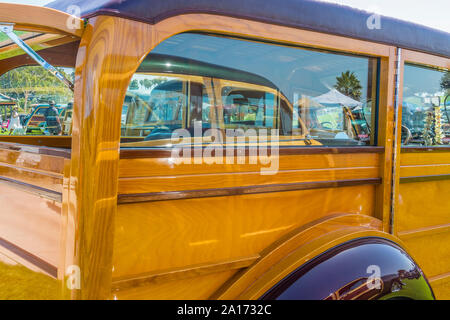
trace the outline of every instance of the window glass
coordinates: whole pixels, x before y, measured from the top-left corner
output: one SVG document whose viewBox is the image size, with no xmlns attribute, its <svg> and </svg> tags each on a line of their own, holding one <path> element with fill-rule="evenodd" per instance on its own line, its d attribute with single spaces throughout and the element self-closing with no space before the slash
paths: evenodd
<svg viewBox="0 0 450 320">
<path fill-rule="evenodd" d="M 450 73 L 420 66 L 405 64 L 404 73 L 404 80 L 402 110 L 402 145 L 420 145 L 429 146 L 448 145 L 450 141 L 450 100 Z"/>
<path fill-rule="evenodd" d="M 201 127 L 203 133 L 210 128 L 221 129 L 224 133 L 228 130 L 253 130 L 259 133 L 262 129 L 278 131 L 284 145 L 360 146 L 373 144 L 376 101 L 377 59 L 366 57 L 348 55 L 218 36 L 192 33 L 183 33 L 175 36 L 161 43 L 147 56 L 130 82 L 122 113 L 122 141 L 122 147 L 134 147 L 171 146 L 170 137 L 175 130 L 181 129 L 193 132 L 196 125 Z"/>
<path fill-rule="evenodd" d="M 43 68 L 39 66 L 28 66 L 14 69 L 0 76 L 0 135 L 71 135 L 72 118 L 73 92 L 47 71 Z M 73 81 L 74 75 L 74 70 L 69 68 L 58 68 L 69 79 Z"/>
</svg>

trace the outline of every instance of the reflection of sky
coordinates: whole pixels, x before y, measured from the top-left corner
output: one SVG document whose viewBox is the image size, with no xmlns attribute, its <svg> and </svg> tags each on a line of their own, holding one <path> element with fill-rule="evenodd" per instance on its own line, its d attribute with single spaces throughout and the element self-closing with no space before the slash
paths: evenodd
<svg viewBox="0 0 450 320">
<path fill-rule="evenodd" d="M 427 68 L 409 65 L 405 65 L 404 74 L 404 86 L 403 91 L 404 101 L 412 103 L 421 104 L 422 102 L 421 97 L 425 95 L 443 95 L 443 90 L 440 86 L 441 79 L 444 75 L 444 72 L 439 71 Z"/>
<path fill-rule="evenodd" d="M 270 80 L 292 101 L 294 94 L 313 96 L 317 96 L 328 92 L 336 84 L 336 77 L 348 70 L 353 71 L 363 86 L 361 101 L 365 101 L 367 94 L 368 70 L 368 58 L 334 54 L 249 41 L 195 34 L 179 34 L 165 41 L 156 47 L 152 53 L 174 55 L 241 70 L 260 75 Z"/>
</svg>

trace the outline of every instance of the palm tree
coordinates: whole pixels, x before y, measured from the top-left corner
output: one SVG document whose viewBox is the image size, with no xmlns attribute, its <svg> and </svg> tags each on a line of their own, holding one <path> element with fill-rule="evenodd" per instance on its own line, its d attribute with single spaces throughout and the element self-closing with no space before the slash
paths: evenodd
<svg viewBox="0 0 450 320">
<path fill-rule="evenodd" d="M 441 88 L 445 90 L 444 107 L 444 109 L 446 114 L 447 122 L 450 123 L 450 117 L 447 110 L 447 100 L 449 99 L 450 93 L 450 71 L 447 71 L 443 76 L 440 83 L 441 87 Z"/>
<path fill-rule="evenodd" d="M 334 86 L 339 92 L 358 101 L 360 100 L 362 92 L 361 91 L 362 87 L 359 80 L 354 73 L 348 70 L 342 73 L 341 76 L 336 77 L 336 83 Z"/>
</svg>

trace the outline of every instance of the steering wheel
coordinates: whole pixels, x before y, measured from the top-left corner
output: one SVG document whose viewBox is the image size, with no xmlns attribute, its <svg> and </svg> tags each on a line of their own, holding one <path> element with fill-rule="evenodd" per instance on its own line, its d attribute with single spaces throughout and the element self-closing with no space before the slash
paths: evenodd
<svg viewBox="0 0 450 320">
<path fill-rule="evenodd" d="M 332 130 L 332 123 L 328 121 L 324 122 L 321 122 L 320 124 L 322 128 L 323 126 L 323 128 Z M 325 126 L 325 125 L 329 125 L 330 126 Z"/>
<path fill-rule="evenodd" d="M 153 112 L 153 108 L 143 99 L 137 94 L 130 92 L 128 92 L 125 94 L 135 99 L 136 103 L 137 101 L 141 102 L 144 107 L 152 113 Z M 157 126 L 163 123 L 164 121 L 161 119 L 155 114 L 154 116 L 157 118 L 156 124 Z"/>
<path fill-rule="evenodd" d="M 404 125 L 402 125 L 401 128 L 401 143 L 405 145 L 407 145 L 410 141 L 412 137 L 412 134 L 409 128 Z M 405 139 L 403 134 L 405 131 L 406 137 L 405 135 Z"/>
</svg>

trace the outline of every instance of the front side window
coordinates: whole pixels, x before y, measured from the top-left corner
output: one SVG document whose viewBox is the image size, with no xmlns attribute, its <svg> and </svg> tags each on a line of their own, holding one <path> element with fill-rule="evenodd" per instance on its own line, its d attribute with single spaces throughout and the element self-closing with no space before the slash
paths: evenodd
<svg viewBox="0 0 450 320">
<path fill-rule="evenodd" d="M 178 128 L 192 133 L 195 127 L 201 127 L 201 133 L 213 128 L 226 132 L 236 130 L 259 132 L 263 130 L 277 130 L 283 145 L 350 146 L 373 145 L 376 103 L 377 71 L 377 59 L 366 57 L 354 56 L 211 35 L 191 33 L 185 33 L 174 36 L 157 46 L 145 59 L 130 82 L 122 112 L 122 139 L 122 147 L 137 147 L 172 146 L 170 138 Z"/>
<path fill-rule="evenodd" d="M 402 144 L 414 146 L 431 146 L 448 145 L 450 141 L 450 100 L 449 96 L 450 92 L 450 75 L 449 71 L 442 71 L 409 64 L 405 64 L 404 73 L 403 101 L 402 106 Z"/>
</svg>

